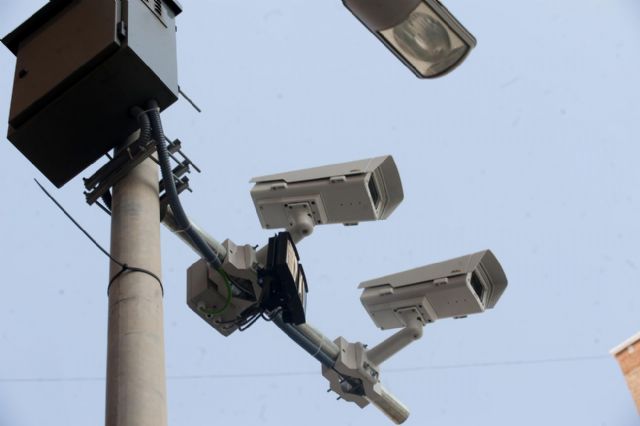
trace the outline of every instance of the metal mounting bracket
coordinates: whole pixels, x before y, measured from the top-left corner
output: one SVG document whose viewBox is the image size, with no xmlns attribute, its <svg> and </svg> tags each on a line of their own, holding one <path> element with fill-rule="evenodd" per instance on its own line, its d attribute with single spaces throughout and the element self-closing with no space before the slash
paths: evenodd
<svg viewBox="0 0 640 426">
<path fill-rule="evenodd" d="M 104 210 L 109 212 L 108 206 L 103 206 L 99 201 L 111 188 L 134 168 L 146 159 L 151 158 L 155 163 L 159 162 L 153 155 L 156 151 L 156 145 L 153 139 L 144 144 L 137 139 L 132 143 L 118 151 L 113 158 L 109 157 L 109 161 L 88 178 L 84 179 L 86 201 L 90 205 L 97 204 Z M 168 143 L 167 147 L 171 157 L 177 164 L 172 171 L 178 193 L 188 190 L 192 192 L 189 186 L 189 178 L 185 175 L 190 173 L 192 168 L 198 172 L 201 170 L 182 152 L 181 140 L 177 139 L 173 141 L 166 138 Z M 160 179 L 159 184 L 161 211 L 165 211 L 168 201 L 165 192 L 165 183 Z M 181 158 L 176 157 L 176 152 Z"/>
</svg>

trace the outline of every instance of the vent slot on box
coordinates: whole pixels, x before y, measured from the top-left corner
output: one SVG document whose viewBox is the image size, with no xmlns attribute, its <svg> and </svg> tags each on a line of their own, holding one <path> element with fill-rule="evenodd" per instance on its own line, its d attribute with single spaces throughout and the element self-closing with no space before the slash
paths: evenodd
<svg viewBox="0 0 640 426">
<path fill-rule="evenodd" d="M 161 17 L 162 17 L 162 11 L 163 13 L 162 5 L 162 1 L 160 0 L 154 0 L 154 9 L 157 14 Z"/>
<path fill-rule="evenodd" d="M 164 24 L 165 24 L 163 20 L 164 8 L 163 1 L 161 0 L 141 0 L 158 19 Z"/>
</svg>

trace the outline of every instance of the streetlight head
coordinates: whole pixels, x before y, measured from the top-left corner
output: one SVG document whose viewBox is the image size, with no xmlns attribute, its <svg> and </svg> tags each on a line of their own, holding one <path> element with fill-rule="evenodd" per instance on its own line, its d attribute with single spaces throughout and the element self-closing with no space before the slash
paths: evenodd
<svg viewBox="0 0 640 426">
<path fill-rule="evenodd" d="M 475 39 L 438 0 L 342 0 L 346 7 L 402 61 L 420 78 L 432 78 L 442 76 L 457 67 L 476 44 Z"/>
</svg>

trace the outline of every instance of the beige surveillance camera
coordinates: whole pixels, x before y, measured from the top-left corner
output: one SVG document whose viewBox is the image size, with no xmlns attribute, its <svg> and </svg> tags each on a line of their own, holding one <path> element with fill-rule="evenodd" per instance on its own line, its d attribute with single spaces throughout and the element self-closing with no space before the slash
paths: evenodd
<svg viewBox="0 0 640 426">
<path fill-rule="evenodd" d="M 266 229 L 288 229 L 296 241 L 310 234 L 315 225 L 328 224 L 338 224 L 353 225 L 359 222 L 386 219 L 403 200 L 403 189 L 397 168 L 391 155 L 373 158 L 253 178 L 251 182 L 255 183 L 251 193 L 262 227 Z"/>
<path fill-rule="evenodd" d="M 451 317 L 458 318 L 481 312 L 494 307 L 507 285 L 507 278 L 499 262 L 489 249 L 477 253 L 383 277 L 361 283 L 359 287 L 364 289 L 360 300 L 376 325 L 383 329 L 401 328 L 406 325 L 401 314 L 405 309 L 414 308 L 420 313 L 419 317 L 423 325 L 438 319 Z"/>
</svg>

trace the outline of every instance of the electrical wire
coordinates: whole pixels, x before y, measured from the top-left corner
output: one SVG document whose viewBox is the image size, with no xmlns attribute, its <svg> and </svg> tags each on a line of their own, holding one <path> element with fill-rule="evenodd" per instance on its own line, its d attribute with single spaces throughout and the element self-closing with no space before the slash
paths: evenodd
<svg viewBox="0 0 640 426">
<path fill-rule="evenodd" d="M 132 108 L 132 113 L 138 120 L 142 128 L 148 129 L 156 144 L 156 149 L 162 177 L 164 182 L 165 191 L 176 222 L 194 243 L 200 254 L 212 268 L 219 272 L 224 270 L 222 268 L 222 263 L 217 252 L 207 243 L 199 232 L 193 228 L 191 223 L 182 206 L 173 176 L 167 144 L 166 136 L 165 136 L 160 115 L 160 109 L 157 101 L 152 100 L 148 102 L 148 110 L 144 111 L 138 107 Z M 228 308 L 232 294 L 232 285 L 228 279 L 225 279 L 225 285 L 227 293 L 227 301 L 225 309 Z M 217 315 L 221 314 L 225 310 L 221 310 Z"/>
<path fill-rule="evenodd" d="M 525 360 L 513 360 L 478 363 L 446 364 L 405 368 L 386 369 L 384 374 L 400 374 L 414 372 L 440 370 L 451 370 L 475 368 L 508 367 L 517 367 L 530 365 L 586 362 L 612 359 L 610 355 L 597 355 L 591 356 L 560 357 Z M 177 375 L 167 376 L 167 380 L 178 381 L 205 380 L 216 379 L 247 379 L 304 376 L 314 376 L 318 374 L 318 370 L 310 371 L 286 372 L 254 373 L 221 373 L 190 375 Z M 104 377 L 42 377 L 38 378 L 0 378 L 0 384 L 21 383 L 60 383 L 93 382 L 105 381 Z"/>
<path fill-rule="evenodd" d="M 242 317 L 238 317 L 232 320 L 226 321 L 216 321 L 216 324 L 221 325 L 227 325 L 231 324 L 237 327 L 242 332 L 246 331 L 250 327 L 256 323 L 259 318 L 264 318 L 264 309 L 260 309 L 248 315 Z"/>
<path fill-rule="evenodd" d="M 264 320 L 268 322 L 272 322 L 273 321 L 273 317 L 278 314 L 282 311 L 282 308 L 281 307 L 269 313 L 263 310 L 261 314 L 261 316 Z"/>
<path fill-rule="evenodd" d="M 202 113 L 202 111 L 189 96 L 185 94 L 181 87 L 178 87 L 179 93 L 179 94 L 183 96 L 187 101 L 198 113 Z"/>
<path fill-rule="evenodd" d="M 117 260 L 92 237 L 67 211 L 40 183 L 37 179 L 34 179 L 35 182 L 40 188 L 47 196 L 67 217 L 93 244 L 116 264 L 120 264 Z"/>
<path fill-rule="evenodd" d="M 513 360 L 489 362 L 483 362 L 460 364 L 449 364 L 429 366 L 389 369 L 388 372 L 398 373 L 417 372 L 431 370 L 446 370 L 453 369 L 476 368 L 499 367 L 548 364 L 567 363 L 591 361 L 607 359 L 611 359 L 610 355 L 594 355 L 592 356 L 558 357 L 553 358 L 526 360 Z"/>
<path fill-rule="evenodd" d="M 73 217 L 40 183 L 37 179 L 33 179 L 36 183 L 47 196 L 62 212 L 93 244 L 115 264 L 121 267 L 121 270 L 112 277 L 107 288 L 107 295 L 113 283 L 124 274 L 132 272 L 142 273 L 152 277 L 159 283 L 163 296 L 164 294 L 164 288 L 161 279 L 155 274 L 145 269 L 132 266 L 130 266 L 117 260 L 88 233 Z"/>
<path fill-rule="evenodd" d="M 261 318 L 262 310 L 261 310 L 252 317 L 246 320 L 245 324 L 244 324 L 238 327 L 239 331 L 243 332 L 245 331 L 252 326 Z"/>
<path fill-rule="evenodd" d="M 226 290 L 226 294 L 227 292 L 225 303 L 223 307 L 219 309 L 215 310 L 201 307 L 198 308 L 201 312 L 207 315 L 216 316 L 221 314 L 226 311 L 229 306 L 231 302 L 232 297 L 231 284 L 230 279 L 228 275 L 225 270 L 221 268 L 216 272 L 219 272 L 225 282 Z"/>
</svg>

